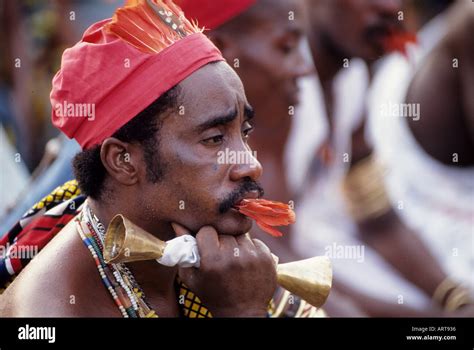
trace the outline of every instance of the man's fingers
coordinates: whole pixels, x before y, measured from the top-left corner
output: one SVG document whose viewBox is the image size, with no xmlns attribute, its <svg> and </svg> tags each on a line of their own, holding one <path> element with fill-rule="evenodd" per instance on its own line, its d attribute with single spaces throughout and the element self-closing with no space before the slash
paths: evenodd
<svg viewBox="0 0 474 350">
<path fill-rule="evenodd" d="M 260 240 L 258 239 L 252 239 L 253 242 L 257 250 L 265 254 L 269 255 L 272 260 L 274 267 L 277 268 L 279 260 L 279 258 L 271 252 L 267 245 Z"/>
<path fill-rule="evenodd" d="M 171 225 L 177 237 L 185 235 L 191 235 L 191 231 L 190 231 L 181 225 L 177 223 L 173 222 L 172 221 Z"/>
<path fill-rule="evenodd" d="M 209 226 L 203 226 L 199 231 L 196 236 L 197 243 L 198 245 L 199 251 L 203 253 L 210 250 L 217 250 L 219 247 L 219 241 L 217 232 L 213 227 Z"/>
<path fill-rule="evenodd" d="M 257 239 L 252 239 L 253 243 L 257 249 L 258 250 L 266 254 L 271 255 L 271 252 L 267 245 L 264 244 L 261 240 Z"/>
<path fill-rule="evenodd" d="M 256 248 L 251 238 L 250 237 L 249 233 L 245 233 L 247 234 L 240 235 L 235 237 L 235 238 L 237 242 L 240 247 L 245 248 L 249 250 L 256 250 Z"/>
<path fill-rule="evenodd" d="M 228 235 L 219 235 L 218 239 L 219 239 L 220 246 L 221 250 L 233 250 L 238 247 L 238 244 L 234 236 Z"/>
</svg>

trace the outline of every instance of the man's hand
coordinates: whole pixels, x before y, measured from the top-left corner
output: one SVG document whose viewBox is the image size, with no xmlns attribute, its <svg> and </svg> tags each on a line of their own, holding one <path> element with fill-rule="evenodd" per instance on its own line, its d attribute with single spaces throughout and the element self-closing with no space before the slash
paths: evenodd
<svg viewBox="0 0 474 350">
<path fill-rule="evenodd" d="M 235 237 L 231 236 L 219 235 L 213 227 L 205 226 L 197 233 L 196 238 L 201 259 L 199 269 L 193 268 L 180 268 L 179 277 L 194 293 L 195 292 L 215 317 L 262 317 L 266 315 L 268 306 L 277 285 L 276 267 L 269 248 L 261 241 L 250 238 L 248 234 Z M 189 234 L 188 230 L 181 226 L 173 223 L 173 227 L 177 235 Z"/>
</svg>

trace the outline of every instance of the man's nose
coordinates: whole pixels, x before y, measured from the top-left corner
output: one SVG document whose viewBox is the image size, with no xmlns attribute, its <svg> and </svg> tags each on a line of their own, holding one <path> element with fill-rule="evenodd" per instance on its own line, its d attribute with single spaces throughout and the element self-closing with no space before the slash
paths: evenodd
<svg viewBox="0 0 474 350">
<path fill-rule="evenodd" d="M 230 177 L 231 181 L 237 182 L 242 181 L 243 178 L 247 177 L 253 180 L 253 181 L 257 181 L 261 176 L 263 172 L 262 166 L 256 157 L 256 151 L 254 155 L 249 148 L 245 153 L 244 159 L 241 159 L 231 166 Z"/>
<path fill-rule="evenodd" d="M 312 74 L 315 70 L 313 63 L 310 58 L 310 53 L 305 51 L 306 49 L 303 41 L 298 47 L 294 54 L 292 62 L 290 66 L 292 70 L 293 77 L 296 79 Z"/>
</svg>

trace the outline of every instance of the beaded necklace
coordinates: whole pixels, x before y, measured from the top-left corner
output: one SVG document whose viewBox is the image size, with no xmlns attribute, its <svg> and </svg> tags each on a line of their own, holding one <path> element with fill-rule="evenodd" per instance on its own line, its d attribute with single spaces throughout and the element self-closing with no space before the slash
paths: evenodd
<svg viewBox="0 0 474 350">
<path fill-rule="evenodd" d="M 92 212 L 86 202 L 81 212 L 75 220 L 77 228 L 83 242 L 90 252 L 95 262 L 102 280 L 105 286 L 110 293 L 115 303 L 118 307 L 123 317 L 148 317 L 159 317 L 147 301 L 143 291 L 136 281 L 130 270 L 123 264 L 106 264 L 102 255 L 105 232 L 105 227 Z"/>
</svg>

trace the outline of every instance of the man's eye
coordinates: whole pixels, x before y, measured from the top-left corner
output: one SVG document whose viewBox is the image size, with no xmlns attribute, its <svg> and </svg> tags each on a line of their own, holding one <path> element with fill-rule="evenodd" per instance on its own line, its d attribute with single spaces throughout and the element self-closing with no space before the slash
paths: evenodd
<svg viewBox="0 0 474 350">
<path fill-rule="evenodd" d="M 243 135 L 245 139 L 248 139 L 250 134 L 253 132 L 254 128 L 255 127 L 250 127 L 246 128 L 243 132 Z"/>
<path fill-rule="evenodd" d="M 291 45 L 286 44 L 281 46 L 281 50 L 284 54 L 288 54 L 293 50 L 293 46 Z"/>
<path fill-rule="evenodd" d="M 296 45 L 296 43 L 292 40 L 286 40 L 281 42 L 279 47 L 281 51 L 285 54 L 289 54 L 290 53 L 295 49 Z"/>
<path fill-rule="evenodd" d="M 222 135 L 217 135 L 203 140 L 202 142 L 207 145 L 217 145 L 222 143 L 223 141 L 224 136 Z"/>
</svg>

